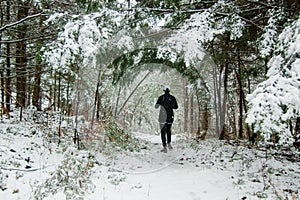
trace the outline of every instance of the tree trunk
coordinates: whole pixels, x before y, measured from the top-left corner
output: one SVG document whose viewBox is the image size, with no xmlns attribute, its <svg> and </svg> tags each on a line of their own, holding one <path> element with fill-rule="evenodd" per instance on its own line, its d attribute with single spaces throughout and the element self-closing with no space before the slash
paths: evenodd
<svg viewBox="0 0 300 200">
<path fill-rule="evenodd" d="M 11 61 L 10 54 L 11 56 L 10 50 L 11 52 L 10 43 L 7 43 L 6 46 L 6 55 L 7 53 L 6 62 L 6 79 L 4 89 L 6 90 L 5 101 L 7 111 L 10 112 L 11 110 L 11 95 L 10 97 L 11 89 Z M 10 19 L 10 12 L 11 6 L 10 1 L 7 1 L 6 15 L 6 19 L 9 23 Z"/>
<path fill-rule="evenodd" d="M 228 130 L 226 125 L 225 124 L 226 109 L 227 99 L 228 73 L 229 66 L 230 60 L 230 56 L 228 52 L 229 52 L 230 46 L 230 37 L 229 33 L 227 33 L 225 39 L 225 65 L 221 67 L 220 74 L 220 79 L 219 77 L 220 85 L 220 89 L 221 87 L 221 79 L 223 69 L 224 71 L 224 75 L 223 86 L 224 88 L 222 97 L 220 93 L 220 95 L 219 99 L 220 103 L 219 110 L 220 108 L 220 112 L 219 114 L 220 118 L 219 123 L 220 121 L 220 131 L 221 131 L 219 139 L 224 140 L 228 135 Z"/>
<path fill-rule="evenodd" d="M 1 83 L 0 87 L 1 91 L 1 108 L 4 109 L 4 102 L 5 92 L 3 87 L 4 85 L 4 74 L 3 70 L 5 68 L 5 64 L 3 64 L 3 68 L 2 70 L 1 68 L 0 75 L 1 76 L 0 79 Z M 3 24 L 4 18 L 2 6 L 2 0 L 0 3 L 0 25 L 2 28 Z M 0 48 L 2 51 L 2 42 L 1 44 L 2 38 L 2 34 L 0 34 Z M 2 111 L 1 113 L 1 119 L 2 117 Z"/>
<path fill-rule="evenodd" d="M 190 97 L 190 130 L 191 134 L 194 133 L 194 104 L 193 100 L 194 102 L 193 94 L 191 94 Z"/>
<path fill-rule="evenodd" d="M 220 135 L 219 136 L 219 139 L 223 139 L 223 135 L 221 134 L 220 133 L 219 119 L 219 115 L 218 102 L 217 104 L 218 99 L 217 96 L 218 84 L 217 67 L 215 66 L 213 66 L 213 83 L 214 87 L 213 90 L 214 100 L 213 98 L 214 108 L 215 118 L 216 134 Z"/>
<path fill-rule="evenodd" d="M 53 88 L 53 92 L 52 90 L 53 94 L 53 106 L 54 106 L 53 110 L 56 111 L 57 103 L 57 93 L 56 95 L 57 87 L 57 74 L 54 70 L 54 85 L 52 86 Z"/>
<path fill-rule="evenodd" d="M 27 29 L 27 25 L 20 25 L 17 30 L 17 38 L 19 41 L 16 45 L 16 80 L 17 100 L 23 108 L 24 107 L 26 102 L 26 89 L 27 71 L 26 46 L 26 42 L 22 39 L 26 38 Z M 17 20 L 20 20 L 28 16 L 29 5 L 24 4 L 19 0 L 18 3 Z"/>
<path fill-rule="evenodd" d="M 101 96 L 98 90 L 97 104 L 96 113 L 96 117 L 97 121 L 100 121 L 101 119 L 101 113 L 100 115 L 101 111 L 101 102 L 102 104 L 101 100 Z"/>
<path fill-rule="evenodd" d="M 242 91 L 243 87 L 242 89 L 241 71 L 240 56 L 238 56 L 238 73 L 237 80 L 238 78 L 239 98 L 239 138 L 243 139 L 243 100 L 242 93 L 243 93 Z"/>
<path fill-rule="evenodd" d="M 197 127 L 197 134 L 200 134 L 202 126 L 201 125 L 201 105 L 202 107 L 200 99 L 199 89 L 196 87 L 196 96 L 198 109 L 197 122 L 198 122 Z"/>
<path fill-rule="evenodd" d="M 117 96 L 115 108 L 114 113 L 114 117 L 117 117 L 117 113 L 119 105 L 120 97 L 121 93 L 120 95 L 121 91 L 121 85 L 119 85 L 118 93 Z"/>
<path fill-rule="evenodd" d="M 239 93 L 238 89 L 235 89 L 234 98 L 234 106 L 235 104 L 234 109 L 234 127 L 235 139 L 238 138 L 239 138 L 239 107 L 237 106 L 239 101 Z M 237 84 L 238 86 L 238 83 L 234 83 Z"/>
<path fill-rule="evenodd" d="M 33 105 L 36 107 L 38 111 L 42 110 L 41 105 L 41 76 L 42 66 L 41 58 L 39 57 L 37 57 L 36 61 L 34 77 L 33 95 Z M 39 28 L 41 29 L 41 33 L 44 34 L 43 24 L 46 19 L 43 15 L 40 19 L 39 24 Z M 42 45 L 42 42 L 37 43 L 40 45 Z"/>
<path fill-rule="evenodd" d="M 223 84 L 224 88 L 223 95 L 223 102 L 220 98 L 220 100 L 222 103 L 220 109 L 220 129 L 222 129 L 220 135 L 219 139 L 223 141 L 228 133 L 228 131 L 225 125 L 226 107 L 227 99 L 227 95 L 228 77 L 228 72 L 229 64 L 226 60 L 226 63 L 224 67 L 224 77 Z"/>
<path fill-rule="evenodd" d="M 5 88 L 7 92 L 11 93 L 11 67 L 10 50 L 10 45 L 11 44 L 7 43 L 6 48 L 7 55 L 6 62 L 6 75 Z M 10 95 L 6 93 L 5 103 L 6 105 L 7 110 L 10 111 L 11 109 L 11 97 Z"/>
<path fill-rule="evenodd" d="M 70 99 L 69 95 L 70 91 L 70 84 L 71 80 L 70 73 L 68 75 L 67 85 L 66 104 L 66 108 L 67 116 L 69 117 L 71 113 L 71 103 L 69 103 Z"/>
<path fill-rule="evenodd" d="M 294 138 L 295 142 L 294 140 L 293 144 L 296 148 L 300 149 L 300 117 L 297 117 L 296 120 L 295 127 L 293 135 L 294 135 Z"/>
<path fill-rule="evenodd" d="M 59 71 L 58 76 L 58 88 L 57 92 L 58 90 L 57 102 L 57 106 L 58 112 L 61 108 L 61 89 L 62 91 L 61 84 L 61 74 Z"/>
<path fill-rule="evenodd" d="M 187 84 L 185 80 L 184 82 L 184 133 L 187 133 L 188 131 L 188 114 L 189 108 L 188 110 L 189 105 L 188 100 L 188 95 Z"/>
<path fill-rule="evenodd" d="M 95 93 L 95 97 L 93 110 L 91 122 L 91 130 L 93 127 L 94 120 L 95 114 L 96 111 L 96 119 L 99 120 L 99 105 L 100 107 L 99 102 L 100 104 L 99 99 L 99 93 L 100 81 L 101 73 L 101 69 L 99 69 L 98 74 L 96 89 Z"/>
<path fill-rule="evenodd" d="M 41 105 L 41 69 L 41 64 L 38 60 L 35 69 L 34 79 L 33 92 L 33 106 L 35 106 L 36 107 L 38 111 L 40 111 L 42 110 Z"/>
<path fill-rule="evenodd" d="M 244 121 L 243 123 L 244 117 L 243 115 L 244 111 L 244 104 L 245 100 L 244 99 L 244 95 L 242 81 L 242 70 L 240 54 L 238 54 L 238 71 L 235 70 L 237 80 L 238 84 L 239 104 L 239 118 L 238 122 L 239 126 L 238 131 L 238 138 L 243 139 L 244 137 L 243 131 L 244 129 Z"/>
</svg>

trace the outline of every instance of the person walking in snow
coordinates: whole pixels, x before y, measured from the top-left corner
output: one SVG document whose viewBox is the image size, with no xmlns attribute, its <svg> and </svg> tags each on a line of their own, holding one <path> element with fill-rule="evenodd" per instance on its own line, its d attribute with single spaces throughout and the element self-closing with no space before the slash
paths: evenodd
<svg viewBox="0 0 300 200">
<path fill-rule="evenodd" d="M 167 146 L 171 149 L 172 149 L 171 142 L 171 130 L 172 124 L 174 120 L 174 114 L 173 109 L 177 109 L 178 107 L 177 101 L 175 97 L 170 94 L 170 88 L 169 86 L 165 86 L 163 90 L 165 93 L 159 97 L 155 105 L 155 108 L 160 108 L 159 117 L 159 121 L 161 133 L 161 138 L 163 147 L 162 152 L 168 153 L 167 152 Z"/>
</svg>

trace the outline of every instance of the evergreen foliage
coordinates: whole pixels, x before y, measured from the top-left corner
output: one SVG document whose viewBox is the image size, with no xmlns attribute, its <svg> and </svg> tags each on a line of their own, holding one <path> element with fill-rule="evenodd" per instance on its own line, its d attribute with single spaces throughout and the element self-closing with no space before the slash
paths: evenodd
<svg viewBox="0 0 300 200">
<path fill-rule="evenodd" d="M 13 92 L 16 91 L 17 107 L 37 106 L 37 110 L 49 109 L 60 110 L 71 115 L 84 114 L 89 120 L 93 112 L 109 113 L 116 102 L 107 103 L 114 93 L 111 83 L 116 84 L 127 71 L 134 70 L 149 63 L 166 65 L 182 74 L 189 82 L 197 85 L 206 84 L 211 88 L 209 96 L 214 96 L 214 99 L 209 99 L 205 104 L 214 106 L 215 118 L 215 128 L 220 131 L 226 126 L 222 123 L 218 124 L 218 115 L 225 116 L 219 121 L 224 122 L 235 139 L 237 126 L 235 118 L 239 118 L 239 131 L 251 130 L 245 122 L 245 116 L 248 112 L 248 123 L 263 125 L 261 118 L 275 123 L 275 127 L 264 126 L 269 130 L 255 128 L 255 131 L 278 132 L 284 138 L 289 130 L 287 123 L 293 126 L 298 114 L 297 96 L 298 78 L 298 47 L 296 43 L 298 35 L 299 1 L 280 2 L 274 1 L 185 1 L 181 0 L 171 1 L 96 1 L 73 0 L 68 3 L 53 1 L 34 1 L 1 1 L 1 10 L 3 14 L 1 19 L 0 36 L 2 53 L 0 59 L 3 68 L 1 72 L 2 106 L 9 112 Z M 255 106 L 254 99 L 259 99 L 259 93 L 276 106 L 260 103 Z M 215 63 L 202 63 L 206 55 L 210 55 Z M 248 97 L 249 103 L 247 107 L 246 94 L 252 93 L 257 84 L 259 88 Z M 226 109 L 232 109 L 235 114 L 231 117 Z M 249 133 L 237 137 L 251 137 Z M 280 98 L 288 99 L 289 96 L 296 97 L 289 101 Z M 76 102 L 78 105 L 78 113 L 75 113 Z M 87 101 L 78 103 L 84 97 Z M 94 104 L 94 111 L 90 113 Z M 231 104 L 226 108 L 227 103 Z"/>
<path fill-rule="evenodd" d="M 299 68 L 300 64 L 299 59 L 299 54 L 300 50 L 299 41 L 300 36 L 299 31 L 300 20 L 299 19 L 287 26 L 278 37 L 278 42 L 276 45 L 273 57 L 269 61 L 268 65 L 270 68 L 267 75 L 267 79 L 258 85 L 257 89 L 250 95 L 248 97 L 250 108 L 248 115 L 247 122 L 255 125 L 255 130 L 260 132 L 264 136 L 266 140 L 271 140 L 273 135 L 278 135 L 282 142 L 292 143 L 294 141 L 293 132 L 289 128 L 290 122 L 296 120 L 300 113 L 300 108 L 299 99 L 300 95 L 299 90 L 300 85 L 299 82 L 300 73 Z"/>
</svg>

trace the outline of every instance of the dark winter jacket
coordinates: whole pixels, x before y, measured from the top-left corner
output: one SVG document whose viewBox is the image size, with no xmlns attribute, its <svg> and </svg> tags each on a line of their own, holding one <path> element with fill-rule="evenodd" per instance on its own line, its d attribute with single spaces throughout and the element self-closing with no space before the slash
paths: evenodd
<svg viewBox="0 0 300 200">
<path fill-rule="evenodd" d="M 159 120 L 160 123 L 166 123 L 164 122 L 171 123 L 174 121 L 174 114 L 173 109 L 177 109 L 178 107 L 178 105 L 175 97 L 169 94 L 169 92 L 165 92 L 165 94 L 160 96 L 157 101 L 155 107 L 156 108 L 160 107 Z"/>
</svg>

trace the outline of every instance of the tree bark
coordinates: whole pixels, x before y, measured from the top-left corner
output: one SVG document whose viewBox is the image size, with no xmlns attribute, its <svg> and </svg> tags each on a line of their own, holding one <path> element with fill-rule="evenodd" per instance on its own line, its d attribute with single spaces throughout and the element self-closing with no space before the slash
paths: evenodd
<svg viewBox="0 0 300 200">
<path fill-rule="evenodd" d="M 202 129 L 201 122 L 201 111 L 202 107 L 200 99 L 199 88 L 196 87 L 196 96 L 198 111 L 197 120 L 198 124 L 197 125 L 197 134 L 201 132 L 201 127 Z"/>
<path fill-rule="evenodd" d="M 62 76 L 60 72 L 58 72 L 58 88 L 57 92 L 58 90 L 57 101 L 57 106 L 58 112 L 61 108 L 61 90 L 62 92 L 61 83 L 61 76 Z"/>
<path fill-rule="evenodd" d="M 4 63 L 3 65 L 3 69 L 1 69 L 0 74 L 1 78 L 0 76 L 1 85 L 0 89 L 1 87 L 1 107 L 3 110 L 4 106 L 4 99 L 5 95 L 3 85 L 4 87 L 4 74 L 3 70 L 5 67 Z M 0 3 L 0 25 L 2 28 L 3 24 L 4 18 L 2 6 L 2 0 Z M 2 41 L 2 34 L 0 34 L 0 42 Z M 1 50 L 2 48 L 2 43 L 0 43 L 0 48 Z M 2 111 L 1 113 L 1 119 L 2 117 Z"/>
<path fill-rule="evenodd" d="M 224 67 L 224 77 L 223 84 L 224 88 L 223 95 L 223 102 L 221 98 L 220 100 L 222 103 L 220 109 L 220 129 L 222 129 L 220 135 L 219 139 L 222 140 L 224 140 L 226 136 L 227 133 L 228 135 L 227 130 L 225 124 L 226 109 L 227 97 L 228 78 L 228 72 L 229 64 L 227 60 L 226 63 Z"/>
<path fill-rule="evenodd" d="M 193 95 L 191 92 L 190 99 L 190 132 L 193 133 L 194 133 L 194 104 L 193 100 L 194 101 Z"/>
<path fill-rule="evenodd" d="M 6 55 L 7 53 L 6 62 L 6 79 L 4 88 L 8 93 L 6 93 L 5 98 L 6 109 L 7 109 L 9 113 L 11 109 L 11 104 L 10 106 L 11 101 L 11 97 L 9 93 L 11 93 L 11 57 L 10 59 L 11 51 L 10 45 L 8 42 L 6 45 Z M 7 1 L 6 14 L 6 19 L 9 23 L 11 16 L 10 18 L 11 2 L 9 1 Z"/>
<path fill-rule="evenodd" d="M 16 68 L 16 84 L 17 96 L 17 100 L 21 105 L 23 107 L 25 106 L 26 100 L 26 92 L 27 68 L 26 47 L 26 42 L 22 39 L 26 38 L 27 29 L 27 25 L 23 24 L 18 27 L 17 32 L 17 38 L 19 41 L 16 45 L 16 64 L 15 62 Z M 24 3 L 24 4 L 19 0 L 18 3 L 17 20 L 20 20 L 25 18 L 28 14 L 29 6 Z M 19 106 L 18 103 L 17 106 Z"/>
<path fill-rule="evenodd" d="M 36 107 L 38 111 L 40 111 L 42 110 L 41 105 L 41 65 L 39 64 L 42 64 L 38 62 L 35 68 L 34 80 L 33 93 L 33 106 L 35 106 Z"/>
<path fill-rule="evenodd" d="M 184 98 L 184 133 L 187 133 L 188 131 L 188 112 L 189 108 L 188 110 L 189 105 L 188 101 L 188 97 L 187 84 L 185 80 L 184 83 L 184 95 L 185 93 Z"/>
<path fill-rule="evenodd" d="M 219 112 L 217 100 L 218 101 L 217 95 L 218 85 L 217 66 L 213 66 L 213 86 L 214 84 L 213 92 L 214 97 L 213 102 L 214 106 L 215 118 L 216 134 L 220 135 L 219 136 L 220 141 L 221 140 L 223 139 L 222 136 L 223 136 L 220 132 L 219 120 L 219 116 L 218 114 Z"/>
<path fill-rule="evenodd" d="M 42 105 L 41 94 L 41 78 L 42 64 L 41 59 L 38 54 L 36 61 L 34 77 L 33 96 L 33 104 L 37 109 L 38 111 L 42 110 L 41 105 Z M 39 21 L 39 27 L 41 30 L 42 35 L 44 34 L 43 23 L 46 19 L 45 16 L 42 16 Z M 42 41 L 38 42 L 39 45 L 42 45 Z"/>
<path fill-rule="evenodd" d="M 99 105 L 100 107 L 99 102 L 100 104 L 99 99 L 99 93 L 100 81 L 101 73 L 101 69 L 99 69 L 98 74 L 96 89 L 95 94 L 94 104 L 91 122 L 91 130 L 93 127 L 94 119 L 95 115 L 95 112 L 97 112 L 96 115 L 97 120 L 99 120 L 100 115 L 99 114 Z"/>
</svg>

